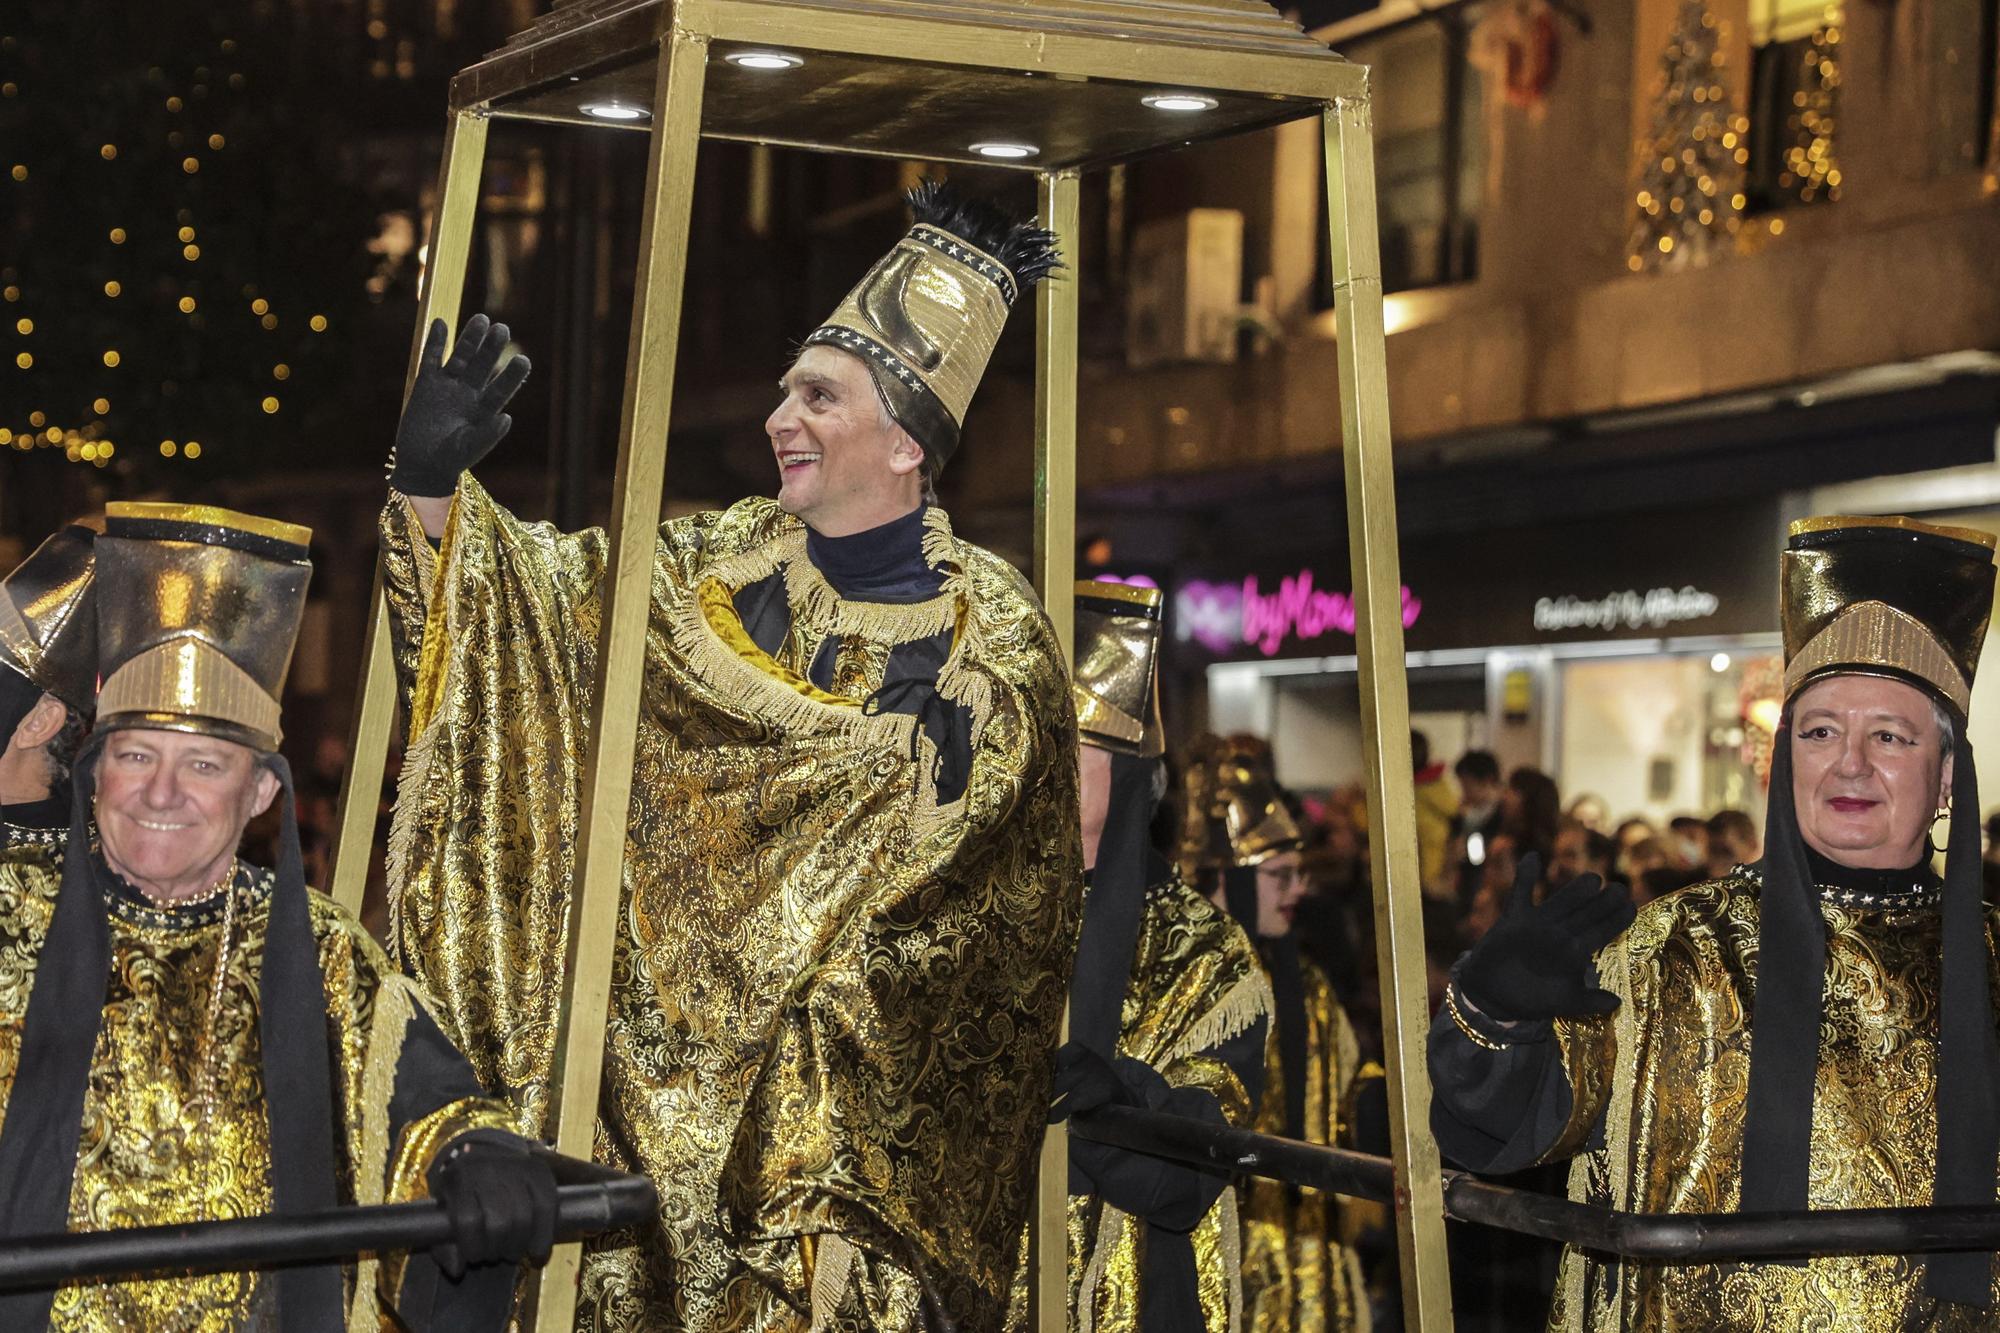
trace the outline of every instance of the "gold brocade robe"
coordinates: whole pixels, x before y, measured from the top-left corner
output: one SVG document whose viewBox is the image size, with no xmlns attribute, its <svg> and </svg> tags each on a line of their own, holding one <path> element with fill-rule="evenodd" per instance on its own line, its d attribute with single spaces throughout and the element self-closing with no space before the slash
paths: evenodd
<svg viewBox="0 0 2000 1333">
<path fill-rule="evenodd" d="M 1341 1238 L 1340 1201 L 1326 1193 L 1254 1177 L 1238 1186 L 1242 1223 L 1244 1314 L 1242 1328 L 1248 1333 L 1365 1333 L 1371 1322 L 1358 1256 Z M 1328 1145 L 1343 1145 L 1352 1088 L 1360 1065 L 1359 1048 L 1350 1023 L 1325 973 L 1312 960 L 1300 959 L 1307 1026 L 1304 1141 Z M 1264 1134 L 1285 1134 L 1286 1090 L 1278 1028 L 1285 1015 L 1276 1014 L 1269 1036 L 1264 1090 L 1255 1128 Z"/>
<path fill-rule="evenodd" d="M 661 1193 L 660 1227 L 598 1242 L 587 1257 L 578 1326 L 606 1330 L 802 1329 L 816 1315 L 837 1327 L 916 1328 L 932 1301 L 969 1333 L 1000 1326 L 1029 1196 L 1080 913 L 1075 738 L 1067 675 L 1047 619 L 1020 576 L 993 555 L 956 541 L 935 509 L 923 537 L 926 562 L 946 577 L 936 598 L 910 605 L 844 602 L 805 557 L 805 528 L 765 499 L 663 524 L 656 556 L 597 1145 L 599 1160 L 651 1176 Z M 384 557 L 411 705 L 411 739 L 390 846 L 393 935 L 402 963 L 439 995 L 449 1031 L 531 1134 L 541 1132 L 563 969 L 606 547 L 602 532 L 567 535 L 514 519 L 466 476 L 435 554 L 400 496 L 384 512 Z M 955 800 L 939 802 L 939 751 L 911 716 L 862 707 L 895 645 L 950 633 L 935 694 L 971 717 L 970 782 Z M 760 650 L 734 606 L 735 594 L 776 577 L 792 621 L 781 647 Z M 804 674 L 829 636 L 840 638 L 831 690 Z"/>
<path fill-rule="evenodd" d="M 271 877 L 240 870 L 227 950 L 221 901 L 163 911 L 107 892 L 111 962 L 102 1025 L 91 1069 L 70 1210 L 71 1230 L 100 1230 L 252 1216 L 270 1211 L 269 1130 L 263 1093 L 257 990 Z M 395 1203 L 427 1197 L 426 1173 L 442 1147 L 463 1132 L 507 1127 L 505 1108 L 485 1098 L 430 1016 L 416 986 L 397 972 L 357 921 L 317 893 L 309 906 L 328 998 L 328 1028 L 341 1133 L 334 1153 L 342 1203 Z M 50 1327 L 60 1333 L 96 1333 L 123 1328 L 157 1333 L 236 1333 L 274 1316 L 274 1288 L 255 1272 L 124 1282 L 88 1282 L 63 1287 L 55 1298 Z M 11 1099 L 25 1017 L 61 877 L 59 865 L 42 851 L 0 852 L 0 1109 Z M 401 1301 L 406 1260 L 386 1255 L 349 1269 L 349 1332 L 403 1327 L 389 1314 Z M 227 952 L 221 991 L 216 990 L 218 954 Z M 199 1092 L 205 1083 L 213 1089 L 207 1115 Z"/>
<path fill-rule="evenodd" d="M 1118 1055 L 1148 1063 L 1174 1087 L 1194 1087 L 1213 1093 L 1229 1125 L 1246 1127 L 1253 1117 L 1252 1097 L 1223 1049 L 1234 1039 L 1254 1041 L 1258 1020 L 1269 1020 L 1271 989 L 1246 933 L 1227 914 L 1184 884 L 1178 873 L 1148 888 L 1122 1011 Z M 1068 1202 L 1069 1326 L 1080 1333 L 1130 1333 L 1138 1327 L 1147 1228 L 1141 1221 L 1105 1203 L 1096 1195 L 1071 1195 Z M 1203 1321 L 1210 1333 L 1228 1333 L 1241 1325 L 1241 1250 L 1236 1187 L 1226 1188 L 1192 1233 Z M 1016 1280 L 1008 1327 L 1020 1331 L 1029 1327 L 1026 1274 Z"/>
<path fill-rule="evenodd" d="M 1609 1018 L 1558 1023 L 1555 1036 L 1574 1100 L 1568 1128 L 1545 1161 L 1573 1153 L 1603 1116 L 1604 1144 L 1575 1158 L 1570 1193 L 1589 1202 L 1637 1212 L 1731 1212 L 1739 1207 L 1742 1139 L 1756 971 L 1760 884 L 1752 872 L 1697 885 L 1647 904 L 1627 934 L 1599 955 L 1600 983 L 1620 996 L 1621 1008 Z M 1942 932 L 1936 907 L 1876 911 L 1821 903 L 1829 935 L 1819 1067 L 1813 1115 L 1809 1204 L 1814 1209 L 1928 1205 L 1936 1151 L 1935 1081 Z M 1925 1291 L 1921 1258 L 1896 1256 L 1814 1258 L 1802 1265 L 1760 1264 L 1682 1266 L 1606 1261 L 1566 1251 L 1549 1327 L 1593 1333 L 1661 1329 L 1764 1333 L 1805 1329 L 1868 1333 L 1992 1329 L 2000 1314 L 1934 1302 Z"/>
</svg>

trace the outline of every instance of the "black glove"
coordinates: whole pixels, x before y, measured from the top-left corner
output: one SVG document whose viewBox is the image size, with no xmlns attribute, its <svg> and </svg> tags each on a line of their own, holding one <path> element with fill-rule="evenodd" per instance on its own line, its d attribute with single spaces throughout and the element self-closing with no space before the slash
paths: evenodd
<svg viewBox="0 0 2000 1333">
<path fill-rule="evenodd" d="M 1507 1022 L 1610 1013 L 1618 1007 L 1618 997 L 1596 985 L 1592 957 L 1630 925 L 1636 913 L 1628 888 L 1620 883 L 1605 885 L 1596 874 L 1586 873 L 1557 888 L 1538 906 L 1533 895 L 1541 874 L 1541 857 L 1533 852 L 1520 858 L 1511 896 L 1503 916 L 1460 962 L 1455 983 L 1461 996 L 1488 1019 Z"/>
<path fill-rule="evenodd" d="M 1087 1112 L 1109 1104 L 1143 1106 L 1143 1098 L 1129 1088 L 1111 1063 L 1097 1052 L 1075 1040 L 1064 1044 L 1057 1053 L 1057 1068 L 1053 1086 L 1049 1123 L 1056 1123 L 1072 1115 Z"/>
<path fill-rule="evenodd" d="M 442 497 L 454 493 L 459 475 L 485 457 L 511 427 L 512 419 L 502 411 L 531 372 L 529 359 L 517 355 L 495 373 L 511 337 L 506 324 L 492 324 L 483 313 L 468 319 L 448 361 L 444 356 L 447 328 L 442 320 L 433 321 L 425 342 L 417 376 L 399 422 L 389 484 L 407 496 Z"/>
<path fill-rule="evenodd" d="M 1110 1205 L 1165 1229 L 1184 1233 L 1197 1223 L 1228 1182 L 1228 1174 L 1168 1161 L 1071 1134 L 1069 1141 L 1070 1170 L 1068 1188 L 1071 1195 L 1097 1195 Z M 1124 1056 L 1109 1061 L 1095 1051 L 1072 1040 L 1059 1050 L 1052 1122 L 1114 1104 L 1161 1111 L 1224 1126 L 1226 1122 L 1213 1094 L 1198 1088 L 1174 1088 L 1155 1068 Z"/>
<path fill-rule="evenodd" d="M 553 1244 L 557 1210 L 557 1186 L 548 1163 L 522 1140 L 484 1134 L 455 1141 L 430 1171 L 431 1195 L 444 1205 L 452 1224 L 452 1240 L 432 1251 L 439 1268 L 456 1283 L 469 1267 L 498 1263 L 514 1264 L 525 1260 L 539 1266 L 546 1262 Z"/>
</svg>

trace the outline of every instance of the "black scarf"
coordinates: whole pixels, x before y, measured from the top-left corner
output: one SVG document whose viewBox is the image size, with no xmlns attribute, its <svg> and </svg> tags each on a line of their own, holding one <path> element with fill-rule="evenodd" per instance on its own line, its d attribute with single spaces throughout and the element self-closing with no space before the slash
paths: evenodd
<svg viewBox="0 0 2000 1333">
<path fill-rule="evenodd" d="M 96 761 L 104 736 L 86 743 L 74 767 L 70 842 L 51 924 L 42 946 L 23 1031 L 13 1092 L 0 1131 L 0 1237 L 15 1238 L 65 1232 L 91 1064 L 101 1025 L 110 956 L 103 869 L 88 848 Z M 304 885 L 290 772 L 284 758 L 271 754 L 260 761 L 278 777 L 284 794 L 282 835 L 258 989 L 260 1033 L 272 1169 L 273 1213 L 284 1216 L 335 1207 L 334 1116 L 325 995 Z M 282 1267 L 275 1275 L 281 1333 L 338 1333 L 344 1327 L 342 1274 L 336 1265 Z M 0 1327 L 25 1330 L 47 1326 L 53 1290 L 0 1293 Z"/>
<path fill-rule="evenodd" d="M 1811 1131 L 1826 964 L 1826 930 L 1796 813 L 1792 788 L 1791 720 L 1785 717 L 1774 745 L 1759 912 L 1758 957 L 1743 1149 L 1741 1208 L 1745 1211 L 1796 1211 L 1808 1208 Z M 1954 762 L 1951 829 L 1942 906 L 1943 947 L 1937 1087 L 1938 1150 L 1933 1189 L 1934 1206 L 1994 1203 L 1996 1151 L 2000 1151 L 2000 1043 L 1995 1043 L 1983 908 L 1976 772 L 1972 750 L 1960 727 Z M 1989 1302 L 1993 1255 L 1988 1252 L 1929 1255 L 1926 1287 L 1935 1298 L 1983 1308 Z"/>
</svg>

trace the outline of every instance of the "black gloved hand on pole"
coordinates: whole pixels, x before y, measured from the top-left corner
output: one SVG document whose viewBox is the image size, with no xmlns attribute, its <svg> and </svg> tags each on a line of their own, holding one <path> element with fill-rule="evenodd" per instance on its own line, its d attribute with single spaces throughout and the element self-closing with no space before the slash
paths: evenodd
<svg viewBox="0 0 2000 1333">
<path fill-rule="evenodd" d="M 553 1245 L 558 1202 L 557 1185 L 549 1163 L 524 1141 L 496 1134 L 475 1133 L 451 1144 L 430 1171 L 431 1194 L 444 1206 L 452 1224 L 453 1240 L 432 1252 L 439 1268 L 456 1283 L 468 1268 L 491 1264 L 545 1263 Z"/>
<path fill-rule="evenodd" d="M 1619 1006 L 1617 995 L 1596 985 L 1592 957 L 1631 925 L 1636 913 L 1627 885 L 1605 884 L 1596 874 L 1583 874 L 1551 892 L 1543 903 L 1534 903 L 1534 893 L 1541 874 L 1541 856 L 1530 852 L 1521 858 L 1510 898 L 1502 917 L 1459 963 L 1455 983 L 1461 997 L 1487 1019 L 1505 1023 L 1612 1013 Z"/>
<path fill-rule="evenodd" d="M 443 320 L 434 320 L 427 335 L 416 378 L 400 419 L 391 465 L 390 486 L 408 496 L 443 497 L 454 493 L 459 475 L 485 457 L 512 426 L 512 418 L 503 410 L 530 374 L 531 362 L 523 355 L 499 365 L 511 338 L 508 325 L 492 323 L 485 314 L 475 314 L 466 322 L 448 360 L 444 353 L 447 331 Z"/>
</svg>

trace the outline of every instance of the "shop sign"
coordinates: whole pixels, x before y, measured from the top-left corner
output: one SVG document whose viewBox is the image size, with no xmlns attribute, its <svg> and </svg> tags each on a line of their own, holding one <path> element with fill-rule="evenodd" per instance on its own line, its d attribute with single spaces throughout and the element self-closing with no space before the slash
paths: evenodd
<svg viewBox="0 0 2000 1333">
<path fill-rule="evenodd" d="M 1611 631 L 1621 629 L 1658 629 L 1715 615 L 1722 602 L 1715 594 L 1690 585 L 1679 588 L 1661 587 L 1645 591 L 1634 589 L 1615 591 L 1595 600 L 1569 596 L 1536 599 L 1532 621 L 1537 632 L 1551 633 L 1583 629 Z"/>
<path fill-rule="evenodd" d="M 1336 631 L 1351 637 L 1355 633 L 1357 613 L 1351 594 L 1315 588 L 1313 571 L 1309 567 L 1281 579 L 1276 589 L 1266 592 L 1254 573 L 1238 583 L 1212 583 L 1196 580 L 1182 584 L 1174 600 L 1176 639 L 1193 640 L 1220 656 L 1251 646 L 1267 657 L 1274 657 L 1289 644 L 1306 642 Z M 1402 624 L 1406 629 L 1415 624 L 1422 609 L 1422 601 L 1405 585 L 1401 590 Z"/>
</svg>

